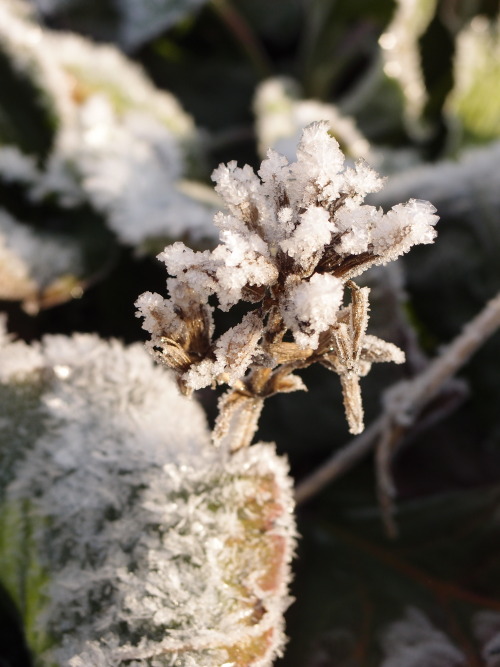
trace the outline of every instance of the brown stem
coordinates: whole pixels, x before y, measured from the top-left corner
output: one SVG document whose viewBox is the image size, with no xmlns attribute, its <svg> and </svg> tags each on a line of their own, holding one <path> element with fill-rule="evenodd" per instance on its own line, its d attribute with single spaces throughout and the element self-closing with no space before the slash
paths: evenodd
<svg viewBox="0 0 500 667">
<path fill-rule="evenodd" d="M 212 0 L 211 4 L 245 52 L 259 74 L 264 78 L 269 77 L 272 73 L 272 69 L 270 61 L 266 53 L 247 22 L 244 18 L 231 4 L 228 0 Z"/>
<path fill-rule="evenodd" d="M 318 469 L 300 483 L 296 489 L 296 503 L 300 504 L 315 495 L 333 480 L 343 474 L 363 457 L 370 452 L 375 445 L 376 439 L 381 433 L 404 427 L 408 428 L 422 409 L 436 394 L 443 384 L 453 376 L 500 326 L 500 292 L 484 307 L 482 311 L 467 324 L 463 330 L 423 372 L 416 376 L 413 380 L 393 385 L 387 393 L 392 400 L 388 400 L 384 411 L 368 429 L 337 452 Z"/>
</svg>

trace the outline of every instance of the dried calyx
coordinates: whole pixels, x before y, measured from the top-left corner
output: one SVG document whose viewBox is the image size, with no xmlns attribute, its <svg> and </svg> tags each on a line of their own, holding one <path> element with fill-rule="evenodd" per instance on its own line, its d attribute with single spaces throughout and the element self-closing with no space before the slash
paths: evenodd
<svg viewBox="0 0 500 667">
<path fill-rule="evenodd" d="M 395 259 L 416 244 L 433 242 L 437 217 L 431 203 L 414 200 L 395 206 L 388 212 L 362 203 L 365 196 L 382 188 L 382 179 L 362 161 L 347 169 L 337 141 L 329 135 L 327 123 L 319 122 L 305 128 L 297 150 L 297 161 L 293 163 L 270 149 L 257 175 L 249 166 L 238 168 L 235 162 L 219 166 L 213 173 L 216 189 L 227 205 L 227 212 L 215 215 L 221 242 L 213 251 L 194 252 L 180 242 L 166 248 L 159 256 L 172 277 L 167 280 L 170 299 L 147 292 L 138 297 L 137 308 L 152 339 L 146 344 L 155 357 L 174 370 L 184 394 L 209 385 L 226 384 L 231 388 L 220 400 L 220 414 L 214 430 L 214 441 L 234 449 L 251 443 L 264 397 L 305 388 L 295 371 L 318 362 L 340 375 L 350 432 L 359 433 L 364 429 L 359 381 L 376 361 L 404 362 L 404 353 L 394 345 L 367 334 L 369 288 L 359 287 L 351 280 L 369 268 Z M 207 302 L 215 294 L 219 310 L 227 310 L 242 300 L 255 305 L 236 326 L 214 338 L 213 309 Z M 351 296 L 348 306 L 343 303 L 346 286 Z"/>
</svg>

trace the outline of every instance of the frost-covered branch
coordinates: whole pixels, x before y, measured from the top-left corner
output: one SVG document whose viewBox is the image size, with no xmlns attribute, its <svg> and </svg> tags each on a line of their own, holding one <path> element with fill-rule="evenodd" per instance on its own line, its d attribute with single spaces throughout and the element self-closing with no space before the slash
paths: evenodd
<svg viewBox="0 0 500 667">
<path fill-rule="evenodd" d="M 463 330 L 426 369 L 411 380 L 398 383 L 386 391 L 383 412 L 364 433 L 339 450 L 317 470 L 299 484 L 296 490 L 296 503 L 304 502 L 316 494 L 329 483 L 348 470 L 375 447 L 379 447 L 378 458 L 378 469 L 379 485 L 383 498 L 383 503 L 391 510 L 392 504 L 390 499 L 395 493 L 388 468 L 395 450 L 403 435 L 413 424 L 427 404 L 436 396 L 440 389 L 470 358 L 500 326 L 500 293 L 485 305 L 483 310 L 466 325 Z"/>
<path fill-rule="evenodd" d="M 217 192 L 225 202 L 229 212 L 215 215 L 221 242 L 213 251 L 194 252 L 179 242 L 165 249 L 158 258 L 164 261 L 171 277 L 167 282 L 170 299 L 147 292 L 137 300 L 138 315 L 144 318 L 143 327 L 152 334 L 147 346 L 155 358 L 175 370 L 181 390 L 186 394 L 208 385 L 227 384 L 231 389 L 220 402 L 221 411 L 214 434 L 217 445 L 230 433 L 231 450 L 251 443 L 262 401 L 273 394 L 305 388 L 293 372 L 317 362 L 340 375 L 349 427 L 353 434 L 363 430 L 363 414 L 359 382 L 374 362 L 404 362 L 404 354 L 394 345 L 367 334 L 369 288 L 360 288 L 351 280 L 370 267 L 392 261 L 419 243 L 431 243 L 435 236 L 436 210 L 427 202 L 415 200 L 396 205 L 388 212 L 362 203 L 367 194 L 382 188 L 382 179 L 361 160 L 353 167 L 346 166 L 338 143 L 329 134 L 326 121 L 308 125 L 297 148 L 297 161 L 292 163 L 271 149 L 256 175 L 250 167 L 238 168 L 235 162 L 218 166 L 213 175 Z M 214 338 L 213 307 L 226 311 L 239 302 L 255 304 L 236 326 Z M 344 303 L 346 287 L 351 296 L 349 304 Z"/>
</svg>

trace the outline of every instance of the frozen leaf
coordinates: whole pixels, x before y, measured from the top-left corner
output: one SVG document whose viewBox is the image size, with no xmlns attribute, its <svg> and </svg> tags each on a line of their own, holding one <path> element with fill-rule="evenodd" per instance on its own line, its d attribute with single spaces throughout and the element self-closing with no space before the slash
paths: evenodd
<svg viewBox="0 0 500 667">
<path fill-rule="evenodd" d="M 331 133 L 339 142 L 346 154 L 354 158 L 372 159 L 370 144 L 358 129 L 353 119 L 342 114 L 336 106 L 315 100 L 301 99 L 299 85 L 292 79 L 284 77 L 275 77 L 266 80 L 257 87 L 254 102 L 254 107 L 260 156 L 264 157 L 270 147 L 283 154 L 290 160 L 294 160 L 297 143 L 304 128 L 312 122 L 327 121 Z"/>
<path fill-rule="evenodd" d="M 229 456 L 227 448 L 214 450 L 199 405 L 180 396 L 170 376 L 152 363 L 140 345 L 125 348 L 116 341 L 105 342 L 90 334 L 70 337 L 51 336 L 32 346 L 4 338 L 0 352 L 1 385 L 1 455 L 10 473 L 1 480 L 0 556 L 2 581 L 23 613 L 28 637 L 40 665 L 172 665 L 211 667 L 215 664 L 270 665 L 284 645 L 283 613 L 288 604 L 287 585 L 294 542 L 291 483 L 285 462 L 276 456 L 273 445 L 260 445 Z M 29 548 L 30 563 L 20 552 Z"/>
<path fill-rule="evenodd" d="M 82 258 L 80 249 L 66 238 L 60 235 L 41 232 L 17 221 L 0 208 L 0 298 L 7 300 L 21 300 L 27 312 L 36 312 L 41 307 L 57 303 L 81 294 L 78 277 L 82 270 Z"/>
<path fill-rule="evenodd" d="M 445 633 L 435 628 L 422 612 L 415 608 L 411 608 L 406 611 L 405 619 L 394 622 L 386 631 L 382 641 L 386 655 L 380 667 L 399 667 L 403 665 L 410 667 L 459 667 L 467 665 L 465 655 L 452 643 Z"/>
<path fill-rule="evenodd" d="M 351 279 L 372 266 L 391 262 L 418 243 L 431 243 L 435 236 L 436 211 L 429 202 L 414 200 L 395 206 L 387 213 L 362 203 L 367 194 L 379 191 L 384 181 L 362 160 L 348 168 L 338 143 L 329 133 L 327 121 L 309 124 L 303 131 L 294 163 L 270 149 L 257 174 L 247 165 L 240 169 L 235 162 L 219 166 L 211 176 L 230 213 L 215 215 L 221 242 L 213 251 L 195 252 L 179 242 L 165 249 L 158 257 L 165 262 L 170 277 L 167 283 L 171 300 L 160 306 L 161 297 L 147 293 L 138 299 L 138 316 L 145 319 L 143 327 L 152 334 L 147 347 L 166 364 L 177 369 L 179 384 L 186 392 L 222 382 L 234 386 L 236 394 L 225 399 L 222 407 L 230 412 L 219 417 L 223 434 L 244 431 L 247 443 L 249 426 L 257 421 L 249 418 L 252 401 L 261 406 L 261 399 L 275 394 L 287 374 L 318 361 L 341 375 L 351 430 L 356 433 L 363 429 L 359 377 L 368 371 L 372 360 L 404 361 L 391 345 L 382 354 L 383 343 L 365 337 L 368 315 L 367 291 L 358 289 Z M 197 358 L 187 356 L 178 363 L 178 351 L 162 333 L 171 325 L 158 326 L 158 314 L 160 310 L 175 323 L 183 307 L 184 294 L 201 306 L 213 295 L 220 310 L 227 310 L 240 301 L 257 304 L 234 329 L 219 335 Z M 353 300 L 349 310 L 342 308 L 346 283 L 350 287 Z M 285 336 L 293 336 L 296 347 L 291 347 Z"/>
<path fill-rule="evenodd" d="M 496 91 L 500 74 L 500 17 L 495 21 L 489 21 L 485 16 L 477 16 L 459 34 L 456 41 L 456 50 L 454 68 L 455 84 L 447 102 L 447 109 L 452 118 L 458 119 L 462 127 L 464 142 L 476 142 L 481 143 L 500 137 L 500 97 Z"/>
<path fill-rule="evenodd" d="M 301 560 L 308 565 L 298 570 L 295 586 L 297 601 L 289 612 L 290 643 L 285 664 L 289 667 L 340 665 L 344 667 L 380 667 L 388 665 L 400 667 L 463 667 L 475 664 L 489 667 L 485 649 L 498 632 L 499 605 L 498 600 L 498 521 L 494 518 L 497 513 L 498 490 L 495 481 L 487 488 L 436 494 L 401 502 L 397 519 L 402 531 L 398 541 L 390 541 L 384 536 L 376 500 L 366 478 L 372 474 L 368 466 L 356 470 L 323 492 L 320 502 L 305 513 L 299 526 L 301 534 Z M 449 480 L 450 471 L 447 458 L 440 462 L 434 456 L 425 462 L 426 480 L 436 472 L 431 466 L 440 466 Z M 400 483 L 410 485 L 422 477 L 422 467 L 408 465 Z M 443 443 L 440 429 L 434 436 L 430 450 Z M 460 456 L 455 438 L 452 447 L 455 456 Z M 432 437 L 428 431 L 423 439 Z"/>
<path fill-rule="evenodd" d="M 105 30 L 107 41 L 117 41 L 125 50 L 132 50 L 183 20 L 202 6 L 206 0 L 143 0 L 139 3 L 132 0 L 103 0 L 100 11 L 107 11 L 109 16 L 113 16 L 115 20 L 108 20 Z M 85 4 L 85 0 L 32 0 L 44 16 L 55 17 L 62 13 L 73 30 L 80 31 L 102 37 L 102 21 L 97 10 L 93 18 L 82 18 L 82 8 Z"/>
<path fill-rule="evenodd" d="M 500 663 L 500 613 L 493 611 L 481 611 L 474 615 L 473 622 L 476 637 L 483 647 L 482 655 L 486 663 L 486 667 L 497 667 Z"/>
<path fill-rule="evenodd" d="M 9 182 L 19 182 L 26 185 L 29 198 L 34 201 L 55 196 L 60 205 L 71 208 L 87 202 L 105 217 L 111 229 L 123 243 L 139 246 L 161 238 L 163 242 L 187 235 L 197 242 L 214 234 L 208 224 L 217 206 L 212 192 L 199 181 L 192 167 L 202 161 L 200 136 L 192 120 L 183 110 L 173 95 L 155 88 L 141 69 L 112 46 L 94 44 L 79 36 L 40 28 L 31 17 L 26 5 L 18 0 L 8 0 L 0 5 L 0 48 L 17 74 L 29 80 L 39 95 L 55 124 L 52 146 L 43 168 L 34 166 L 32 157 L 16 150 L 13 145 L 0 147 L 0 177 Z"/>
<path fill-rule="evenodd" d="M 428 26 L 436 10 L 436 0 L 398 0 L 396 9 L 393 19 L 386 31 L 379 39 L 384 59 L 384 73 L 399 82 L 405 99 L 405 109 L 410 128 L 417 133 L 422 131 L 420 124 L 421 116 L 428 97 L 422 72 L 418 41 Z"/>
</svg>

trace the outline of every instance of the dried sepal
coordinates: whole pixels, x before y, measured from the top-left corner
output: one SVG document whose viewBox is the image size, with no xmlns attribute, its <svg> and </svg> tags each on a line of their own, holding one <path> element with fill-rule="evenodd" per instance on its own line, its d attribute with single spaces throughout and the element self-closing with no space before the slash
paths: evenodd
<svg viewBox="0 0 500 667">
<path fill-rule="evenodd" d="M 278 341 L 270 344 L 267 349 L 273 360 L 276 365 L 303 361 L 310 357 L 313 353 L 312 348 L 301 348 L 295 343 L 282 341 Z"/>
<path fill-rule="evenodd" d="M 363 420 L 364 414 L 362 403 L 360 383 L 359 380 L 360 374 L 353 371 L 349 371 L 340 374 L 340 378 L 342 390 L 345 412 L 349 428 L 349 432 L 356 435 L 362 432 L 364 428 L 364 424 Z"/>
<path fill-rule="evenodd" d="M 348 307 L 343 309 L 338 325 L 331 332 L 330 346 L 320 358 L 323 365 L 337 373 L 341 381 L 345 410 L 350 432 L 354 434 L 361 433 L 364 427 L 363 420 L 363 411 L 359 379 L 367 374 L 373 362 L 388 362 L 403 363 L 405 359 L 404 353 L 394 344 L 384 341 L 374 336 L 366 334 L 369 305 L 368 299 L 369 293 L 369 288 L 360 288 L 350 281 L 348 285 L 351 291 L 352 300 Z"/>
<path fill-rule="evenodd" d="M 143 327 L 155 334 L 147 347 L 156 360 L 171 368 L 176 374 L 182 392 L 188 394 L 191 390 L 185 380 L 185 375 L 192 367 L 204 360 L 210 351 L 213 328 L 212 309 L 209 305 L 197 301 L 194 292 L 185 285 L 174 285 L 171 299 L 167 300 L 159 295 L 148 292 L 142 294 L 136 302 L 137 315 L 145 318 Z"/>
<path fill-rule="evenodd" d="M 241 322 L 221 335 L 217 341 L 214 353 L 216 358 L 220 365 L 220 371 L 224 376 L 224 382 L 231 386 L 238 380 L 243 377 L 249 366 L 253 357 L 257 352 L 258 344 L 263 332 L 263 325 L 262 320 L 255 311 L 245 314 Z"/>
<path fill-rule="evenodd" d="M 198 302 L 204 303 L 212 296 L 221 310 L 227 310 L 240 300 L 257 304 L 237 325 L 214 340 L 205 356 L 196 360 L 182 376 L 185 391 L 227 382 L 235 391 L 233 398 L 226 397 L 221 405 L 224 412 L 218 423 L 216 440 L 230 439 L 232 430 L 228 424 L 238 412 L 247 424 L 257 424 L 250 416 L 251 398 L 257 401 L 294 386 L 285 379 L 290 373 L 318 361 L 341 376 L 351 431 L 362 429 L 362 411 L 359 390 L 359 378 L 366 374 L 374 361 L 403 361 L 402 353 L 367 336 L 369 289 L 356 286 L 351 279 L 371 266 L 394 260 L 415 244 L 433 242 L 437 218 L 430 203 L 414 200 L 395 206 L 388 213 L 363 203 L 364 196 L 380 189 L 383 181 L 366 163 L 359 161 L 352 167 L 345 167 L 344 157 L 336 141 L 329 135 L 327 122 L 318 122 L 306 127 L 297 148 L 297 161 L 290 164 L 286 158 L 270 149 L 257 175 L 249 167 L 239 168 L 235 162 L 220 166 L 213 175 L 217 191 L 226 203 L 229 213 L 220 213 L 214 218 L 222 241 L 213 251 L 195 252 L 178 243 L 166 249 L 159 257 L 165 262 L 173 284 L 185 286 L 197 295 Z M 235 418 L 235 442 L 241 443 L 240 418 Z M 351 304 L 343 306 L 346 287 L 351 291 Z M 155 335 L 149 323 L 145 322 L 145 328 Z"/>
<path fill-rule="evenodd" d="M 283 393 L 289 393 L 297 391 L 307 391 L 307 387 L 303 381 L 298 375 L 294 374 L 285 374 L 281 375 L 277 374 L 274 380 L 274 394 Z"/>
<path fill-rule="evenodd" d="M 249 395 L 246 391 L 235 390 L 224 393 L 219 400 L 218 407 L 218 414 L 212 435 L 212 441 L 216 447 L 220 447 L 232 451 L 236 451 L 251 444 L 252 439 L 257 429 L 257 425 L 263 406 L 263 397 Z"/>
<path fill-rule="evenodd" d="M 362 355 L 363 360 L 371 363 L 382 362 L 390 362 L 398 364 L 401 364 L 405 362 L 405 354 L 401 349 L 392 343 L 383 340 L 373 335 L 365 335 L 364 340 L 364 345 Z"/>
<path fill-rule="evenodd" d="M 351 317 L 350 328 L 352 332 L 352 352 L 354 360 L 359 360 L 368 324 L 368 319 L 369 303 L 368 299 L 370 291 L 368 287 L 360 288 L 350 280 L 348 286 L 351 291 L 352 304 L 351 307 Z"/>
</svg>

